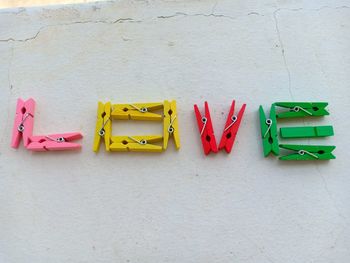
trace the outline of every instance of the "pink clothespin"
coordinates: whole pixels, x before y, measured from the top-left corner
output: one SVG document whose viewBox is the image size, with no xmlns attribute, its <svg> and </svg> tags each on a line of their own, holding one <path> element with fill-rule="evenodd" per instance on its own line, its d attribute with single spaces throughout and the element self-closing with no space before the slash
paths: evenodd
<svg viewBox="0 0 350 263">
<path fill-rule="evenodd" d="M 75 132 L 75 133 L 53 134 L 54 135 L 40 136 L 33 136 L 29 139 L 29 143 L 27 147 L 28 150 L 37 151 L 52 151 L 71 150 L 80 149 L 82 145 L 75 143 L 70 142 L 74 140 L 80 139 L 83 137 L 81 133 Z"/>
<path fill-rule="evenodd" d="M 16 114 L 16 115 L 13 128 L 12 136 L 11 147 L 16 148 L 18 148 L 21 138 L 23 138 L 24 144 L 26 148 L 29 142 L 29 139 L 32 135 L 33 131 L 34 119 L 35 101 L 31 98 L 26 101 L 21 100 L 23 99 L 18 99 L 17 103 Z"/>
</svg>

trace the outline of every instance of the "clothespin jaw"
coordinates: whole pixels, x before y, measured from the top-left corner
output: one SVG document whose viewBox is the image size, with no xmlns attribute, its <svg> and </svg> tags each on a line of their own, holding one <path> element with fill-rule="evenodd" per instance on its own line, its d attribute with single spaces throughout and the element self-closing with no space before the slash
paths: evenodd
<svg viewBox="0 0 350 263">
<path fill-rule="evenodd" d="M 177 150 L 180 148 L 180 142 L 179 127 L 178 122 L 176 105 L 176 101 L 174 100 L 170 102 L 166 100 L 164 102 L 164 109 L 163 130 L 163 149 L 166 150 L 168 145 L 169 138 L 173 136 L 174 140 L 175 146 Z"/>
<path fill-rule="evenodd" d="M 267 157 L 271 152 L 275 155 L 279 155 L 279 150 L 277 129 L 276 116 L 275 105 L 273 104 L 272 103 L 270 113 L 270 117 L 271 118 L 267 119 L 262 106 L 260 104 L 259 110 L 260 124 L 261 128 L 261 132 L 263 143 L 263 148 L 264 156 Z"/>
<path fill-rule="evenodd" d="M 281 148 L 293 151 L 295 152 L 288 155 L 287 155 L 279 157 L 280 160 L 328 160 L 337 158 L 332 154 L 332 151 L 337 147 L 333 146 L 329 146 L 307 145 L 297 145 L 281 144 L 280 146 Z"/>
<path fill-rule="evenodd" d="M 130 119 L 131 120 L 142 120 L 161 121 L 163 118 L 162 114 L 158 114 L 153 112 L 158 110 L 163 109 L 163 103 L 136 103 L 134 104 L 114 104 L 113 106 L 113 110 L 111 114 L 111 115 L 113 119 L 126 120 Z"/>
<path fill-rule="evenodd" d="M 98 104 L 97 117 L 95 133 L 93 145 L 93 151 L 97 152 L 99 149 L 102 140 L 104 140 L 106 151 L 110 151 L 111 136 L 112 132 L 111 111 L 111 103 L 109 102 L 105 103 L 99 102 Z"/>
<path fill-rule="evenodd" d="M 289 110 L 285 112 L 280 112 L 276 114 L 277 119 L 278 118 L 288 118 L 301 117 L 322 116 L 329 115 L 329 112 L 325 109 L 328 104 L 327 102 L 276 102 L 275 105 L 279 107 L 286 108 Z"/>
<path fill-rule="evenodd" d="M 162 152 L 164 148 L 160 145 L 152 144 L 154 143 L 161 142 L 164 138 L 160 135 L 154 135 L 156 136 L 150 135 L 152 136 L 112 136 L 111 140 L 112 142 L 110 146 L 110 150 L 113 151 L 128 152 L 126 151 L 137 152 Z"/>
<path fill-rule="evenodd" d="M 207 155 L 211 152 L 217 153 L 218 151 L 215 137 L 211 119 L 210 114 L 209 107 L 207 102 L 205 102 L 205 114 L 203 118 L 196 104 L 194 106 L 194 110 L 197 121 L 198 126 L 205 155 Z"/>
<path fill-rule="evenodd" d="M 82 145 L 75 143 L 72 142 L 72 141 L 80 139 L 83 137 L 81 133 L 65 133 L 63 134 L 55 134 L 44 136 L 34 136 L 30 137 L 28 146 L 27 147 L 28 150 L 35 151 L 43 152 L 46 151 L 52 151 L 73 150 L 80 149 Z"/>
<path fill-rule="evenodd" d="M 29 142 L 29 138 L 31 137 L 33 132 L 34 121 L 35 101 L 31 98 L 25 101 L 21 99 L 17 100 L 16 114 L 14 122 L 13 130 L 12 135 L 11 147 L 16 148 L 18 148 L 21 138 L 23 138 L 23 142 L 25 147 L 27 147 Z"/>
<path fill-rule="evenodd" d="M 225 149 L 227 153 L 231 152 L 237 133 L 247 104 L 243 104 L 237 116 L 235 114 L 234 116 L 235 101 L 233 100 L 227 119 L 221 140 L 219 146 L 219 150 L 226 148 Z"/>
</svg>

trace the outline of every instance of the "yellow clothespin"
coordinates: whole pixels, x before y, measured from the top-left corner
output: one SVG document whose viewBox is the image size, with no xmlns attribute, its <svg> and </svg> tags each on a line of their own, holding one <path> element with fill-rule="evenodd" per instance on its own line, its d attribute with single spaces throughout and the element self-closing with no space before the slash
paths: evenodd
<svg viewBox="0 0 350 263">
<path fill-rule="evenodd" d="M 93 151 L 98 152 L 101 141 L 102 137 L 104 140 L 106 151 L 110 151 L 110 145 L 111 141 L 110 140 L 112 131 L 111 114 L 111 103 L 109 102 L 105 103 L 99 102 L 98 104 L 97 117 L 95 133 L 93 147 Z"/>
<path fill-rule="evenodd" d="M 161 142 L 163 138 L 162 136 L 154 136 L 150 135 L 152 136 L 112 136 L 111 140 L 112 142 L 110 146 L 110 150 L 113 151 L 120 151 L 127 152 L 125 151 L 142 152 L 162 152 L 163 149 L 162 146 L 153 144 L 151 143 L 160 142 Z"/>
<path fill-rule="evenodd" d="M 176 101 L 174 100 L 170 102 L 166 100 L 164 102 L 164 115 L 163 124 L 164 122 L 163 129 L 163 138 L 164 136 L 163 143 L 163 150 L 167 149 L 169 137 L 173 136 L 176 149 L 180 149 L 180 138 L 179 133 L 178 122 L 176 106 Z"/>
<path fill-rule="evenodd" d="M 153 111 L 155 111 L 159 110 L 163 108 L 163 104 L 161 103 L 136 103 L 134 104 L 114 104 L 112 114 L 111 114 L 113 119 L 126 120 L 130 119 L 133 120 L 149 120 L 160 121 L 164 118 L 161 114 L 153 113 Z"/>
</svg>

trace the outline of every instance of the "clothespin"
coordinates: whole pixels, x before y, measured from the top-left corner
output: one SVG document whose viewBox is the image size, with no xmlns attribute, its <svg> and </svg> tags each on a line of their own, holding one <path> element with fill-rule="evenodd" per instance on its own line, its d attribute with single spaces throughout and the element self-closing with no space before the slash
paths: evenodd
<svg viewBox="0 0 350 263">
<path fill-rule="evenodd" d="M 28 150 L 37 151 L 54 151 L 71 150 L 80 149 L 82 145 L 75 143 L 71 142 L 78 139 L 80 139 L 83 137 L 81 133 L 75 133 L 53 134 L 52 135 L 42 136 L 34 136 L 30 137 L 28 146 L 27 147 Z"/>
<path fill-rule="evenodd" d="M 125 152 L 129 151 L 136 152 L 162 152 L 163 150 L 163 146 L 152 144 L 157 142 L 161 142 L 163 138 L 162 136 L 112 136 L 111 140 L 112 142 L 110 146 L 110 150 L 113 151 L 120 151 Z"/>
<path fill-rule="evenodd" d="M 208 104 L 209 103 L 205 102 L 205 112 L 204 117 L 202 117 L 199 110 L 197 105 L 195 103 L 194 108 L 195 114 L 197 121 L 198 126 L 205 155 L 207 155 L 211 152 L 215 152 L 214 153 L 218 152 L 216 141 L 213 128 L 209 109 Z"/>
<path fill-rule="evenodd" d="M 295 152 L 288 155 L 287 155 L 279 157 L 280 160 L 328 160 L 337 158 L 332 154 L 332 151 L 337 147 L 333 146 L 323 146 L 311 145 L 313 146 L 307 145 L 295 145 L 281 144 L 280 146 L 281 148 L 293 151 Z"/>
<path fill-rule="evenodd" d="M 102 139 L 104 139 L 104 140 L 106 151 L 109 151 L 111 134 L 112 133 L 111 112 L 111 103 L 109 102 L 105 103 L 99 102 L 98 104 L 97 117 L 95 133 L 93 147 L 93 151 L 97 152 L 99 149 L 100 144 Z"/>
<path fill-rule="evenodd" d="M 234 115 L 234 113 L 235 101 L 233 100 L 227 119 L 221 140 L 219 146 L 219 150 L 225 148 L 226 152 L 230 153 L 232 148 L 239 128 L 246 106 L 246 104 L 243 104 L 238 114 L 239 115 Z"/>
<path fill-rule="evenodd" d="M 163 135 L 163 149 L 165 150 L 167 149 L 169 137 L 173 136 L 176 149 L 180 149 L 180 141 L 179 128 L 177 114 L 176 105 L 176 101 L 174 100 L 170 102 L 166 100 L 165 99 L 164 104 Z"/>
<path fill-rule="evenodd" d="M 13 129 L 12 136 L 11 147 L 16 148 L 18 148 L 21 138 L 23 138 L 24 144 L 26 148 L 29 142 L 29 139 L 32 135 L 33 131 L 34 119 L 35 101 L 31 98 L 25 101 L 21 99 L 17 100 L 16 114 Z"/>
<path fill-rule="evenodd" d="M 285 112 L 280 112 L 276 114 L 277 118 L 286 118 L 301 117 L 322 116 L 329 115 L 329 112 L 324 108 L 329 104 L 326 102 L 276 102 L 275 105 L 279 107 L 286 108 L 289 110 Z"/>
<path fill-rule="evenodd" d="M 126 120 L 130 119 L 131 120 L 148 120 L 161 121 L 164 117 L 160 114 L 155 113 L 153 112 L 158 110 L 163 109 L 163 103 L 136 103 L 134 104 L 114 104 L 113 106 L 113 110 L 111 114 L 111 115 L 113 119 Z"/>
<path fill-rule="evenodd" d="M 306 127 L 281 127 L 280 130 L 280 136 L 283 138 L 303 138 L 322 137 L 332 136 L 334 135 L 334 131 L 332 126 L 308 126 Z"/>
<path fill-rule="evenodd" d="M 263 145 L 264 157 L 268 156 L 271 152 L 275 155 L 279 155 L 279 150 L 277 134 L 277 128 L 276 117 L 275 106 L 273 103 L 271 106 L 270 114 L 270 118 L 267 119 L 262 106 L 260 104 L 259 110 L 260 122 L 262 139 L 263 141 Z"/>
</svg>

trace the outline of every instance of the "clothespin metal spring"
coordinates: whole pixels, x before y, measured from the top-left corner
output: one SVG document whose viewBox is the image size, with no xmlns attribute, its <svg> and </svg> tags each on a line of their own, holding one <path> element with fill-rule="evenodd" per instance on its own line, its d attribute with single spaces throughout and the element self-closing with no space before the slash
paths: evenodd
<svg viewBox="0 0 350 263">
<path fill-rule="evenodd" d="M 266 136 L 269 132 L 273 123 L 272 119 L 266 119 L 266 125 L 268 125 L 268 129 L 266 131 L 264 135 L 264 138 L 266 138 Z"/>
<path fill-rule="evenodd" d="M 291 111 L 295 112 L 299 112 L 301 110 L 308 114 L 312 116 L 312 113 L 309 111 L 299 106 L 295 106 Z"/>
<path fill-rule="evenodd" d="M 226 131 L 232 127 L 236 122 L 237 120 L 237 116 L 235 115 L 234 114 L 231 118 L 232 121 L 230 125 L 225 128 L 224 131 Z"/>
<path fill-rule="evenodd" d="M 177 116 L 175 115 L 176 116 L 172 119 L 171 120 L 171 121 L 168 128 L 168 131 L 171 135 L 175 130 L 173 126 L 172 126 Z"/>
<path fill-rule="evenodd" d="M 147 144 L 147 140 L 143 139 L 142 140 L 138 140 L 130 136 L 127 137 L 135 142 L 139 143 L 141 145 L 146 145 Z"/>
<path fill-rule="evenodd" d="M 23 118 L 17 129 L 18 129 L 19 132 L 23 132 L 25 128 L 24 124 L 25 120 L 31 115 L 28 113 L 26 113 Z"/>
<path fill-rule="evenodd" d="M 98 133 L 102 138 L 105 134 L 105 132 L 104 128 L 108 121 L 110 121 L 110 118 L 108 118 L 103 124 L 101 129 L 100 129 Z"/>
<path fill-rule="evenodd" d="M 201 122 L 202 120 L 203 125 L 200 135 L 202 136 L 206 126 L 207 122 L 207 118 L 206 117 L 202 117 Z"/>
<path fill-rule="evenodd" d="M 130 106 L 142 113 L 144 113 L 148 112 L 148 109 L 145 107 L 140 108 L 135 105 L 131 104 L 130 105 Z"/>
<path fill-rule="evenodd" d="M 50 139 L 48 140 L 54 141 L 59 143 L 66 142 L 65 138 L 64 137 L 60 137 L 56 139 L 53 138 L 49 136 L 45 136 L 45 138 Z"/>
<path fill-rule="evenodd" d="M 300 150 L 299 149 L 298 154 L 302 156 L 306 154 L 307 154 L 315 158 L 315 159 L 319 159 L 318 156 L 312 153 L 305 150 Z"/>
</svg>

